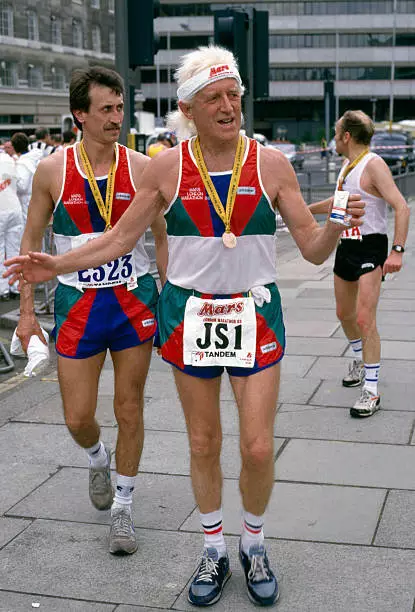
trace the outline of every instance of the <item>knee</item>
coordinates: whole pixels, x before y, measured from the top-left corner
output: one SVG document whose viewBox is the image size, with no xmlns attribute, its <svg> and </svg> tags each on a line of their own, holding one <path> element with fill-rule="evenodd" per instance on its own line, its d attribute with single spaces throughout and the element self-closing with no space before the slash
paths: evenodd
<svg viewBox="0 0 415 612">
<path fill-rule="evenodd" d="M 190 434 L 189 439 L 191 454 L 193 460 L 215 460 L 220 456 L 222 440 L 221 435 L 213 432 L 208 432 L 198 433 L 200 432 Z"/>
<path fill-rule="evenodd" d="M 274 449 L 273 438 L 259 436 L 247 442 L 241 442 L 241 453 L 242 461 L 244 465 L 255 469 L 260 470 L 268 466 L 274 459 Z"/>
<path fill-rule="evenodd" d="M 90 428 L 94 423 L 94 417 L 89 418 L 83 415 L 69 414 L 65 414 L 65 422 L 68 429 L 72 435 L 76 436 L 82 433 Z"/>
<path fill-rule="evenodd" d="M 370 311 L 366 309 L 361 309 L 357 316 L 357 324 L 360 330 L 363 337 L 367 336 L 375 329 L 376 325 L 376 320 L 374 314 Z"/>
<path fill-rule="evenodd" d="M 341 303 L 337 303 L 336 306 L 336 314 L 339 321 L 344 322 L 353 320 L 356 316 L 356 312 L 354 310 L 352 311 L 344 307 Z"/>
<path fill-rule="evenodd" d="M 119 429 L 127 429 L 130 431 L 135 431 L 143 424 L 143 414 L 142 403 L 136 400 L 135 401 L 126 399 L 124 400 L 118 400 L 114 401 L 114 413 Z"/>
</svg>

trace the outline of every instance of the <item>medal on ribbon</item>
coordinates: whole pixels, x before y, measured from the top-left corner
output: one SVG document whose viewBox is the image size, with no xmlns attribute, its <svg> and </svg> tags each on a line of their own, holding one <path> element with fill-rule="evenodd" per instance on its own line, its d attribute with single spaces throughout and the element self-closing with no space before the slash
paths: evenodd
<svg viewBox="0 0 415 612">
<path fill-rule="evenodd" d="M 227 248 L 235 248 L 238 240 L 230 228 L 231 224 L 231 219 L 237 193 L 242 167 L 244 144 L 243 137 L 239 136 L 232 173 L 230 184 L 227 197 L 226 208 L 223 205 L 211 179 L 204 160 L 200 145 L 199 137 L 196 138 L 194 145 L 194 152 L 198 168 L 206 190 L 217 214 L 225 225 L 225 230 L 222 236 L 223 245 Z"/>
<path fill-rule="evenodd" d="M 105 231 L 109 231 L 112 227 L 110 223 L 111 219 L 114 191 L 116 167 L 116 144 L 113 150 L 115 154 L 108 175 L 107 182 L 105 204 L 98 186 L 88 157 L 82 139 L 79 146 L 80 155 L 91 191 L 101 216 L 105 223 Z"/>
</svg>

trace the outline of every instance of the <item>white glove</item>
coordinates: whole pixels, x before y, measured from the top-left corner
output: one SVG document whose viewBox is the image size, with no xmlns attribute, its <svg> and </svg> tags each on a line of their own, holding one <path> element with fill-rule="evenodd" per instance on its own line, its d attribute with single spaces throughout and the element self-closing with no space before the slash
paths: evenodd
<svg viewBox="0 0 415 612">
<path fill-rule="evenodd" d="M 50 357 L 49 346 L 44 344 L 37 335 L 32 335 L 29 341 L 27 353 L 28 362 L 24 371 L 24 376 L 29 377 L 36 376 L 45 365 L 46 367 Z M 16 334 L 16 330 L 15 330 L 11 341 L 10 352 L 12 356 L 26 356 L 20 341 Z M 49 342 L 49 335 L 42 327 L 41 329 L 44 337 L 47 343 Z"/>
<path fill-rule="evenodd" d="M 256 305 L 261 308 L 263 306 L 264 302 L 269 303 L 271 302 L 271 294 L 268 288 L 264 286 L 256 286 L 251 288 L 252 296 Z"/>
</svg>

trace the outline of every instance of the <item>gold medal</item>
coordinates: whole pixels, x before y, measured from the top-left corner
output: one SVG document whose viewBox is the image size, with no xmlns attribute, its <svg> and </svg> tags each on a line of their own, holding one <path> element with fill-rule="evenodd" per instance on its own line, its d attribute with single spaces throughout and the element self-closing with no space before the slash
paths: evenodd
<svg viewBox="0 0 415 612">
<path fill-rule="evenodd" d="M 225 226 L 225 231 L 222 235 L 222 239 L 223 245 L 227 248 L 235 248 L 237 244 L 237 239 L 235 235 L 231 230 L 231 219 L 237 193 L 242 167 L 244 144 L 244 138 L 240 136 L 238 142 L 230 184 L 227 197 L 226 208 L 223 205 L 214 186 L 204 161 L 199 142 L 199 137 L 196 138 L 194 144 L 194 152 L 198 168 L 206 190 L 214 207 L 217 214 Z"/>
<path fill-rule="evenodd" d="M 230 248 L 235 248 L 237 244 L 237 239 L 234 233 L 232 232 L 227 232 L 225 231 L 222 235 L 222 240 L 225 247 Z"/>
</svg>

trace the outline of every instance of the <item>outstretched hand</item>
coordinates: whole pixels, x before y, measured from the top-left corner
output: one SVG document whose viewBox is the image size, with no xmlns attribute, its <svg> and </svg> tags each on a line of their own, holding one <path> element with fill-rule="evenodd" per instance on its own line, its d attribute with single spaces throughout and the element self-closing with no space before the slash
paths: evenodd
<svg viewBox="0 0 415 612">
<path fill-rule="evenodd" d="M 3 278 L 8 278 L 9 286 L 18 281 L 23 281 L 31 283 L 35 283 L 44 282 L 52 279 L 58 274 L 57 270 L 56 257 L 50 255 L 45 253 L 34 252 L 30 252 L 26 255 L 21 255 L 4 261 L 4 265 L 9 268 L 3 274 Z"/>
</svg>

